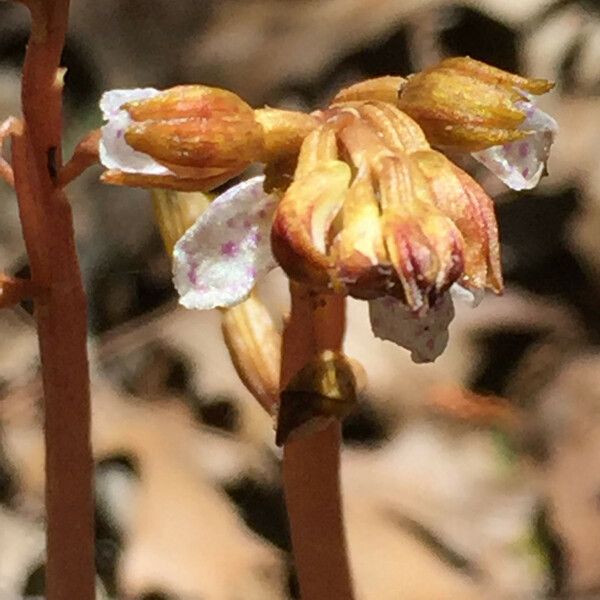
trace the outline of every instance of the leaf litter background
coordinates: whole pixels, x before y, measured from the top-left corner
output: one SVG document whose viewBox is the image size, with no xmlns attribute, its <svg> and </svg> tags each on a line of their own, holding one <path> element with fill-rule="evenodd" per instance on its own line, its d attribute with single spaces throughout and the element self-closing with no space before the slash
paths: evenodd
<svg viewBox="0 0 600 600">
<path fill-rule="evenodd" d="M 479 309 L 461 308 L 452 327 L 449 350 L 433 365 L 413 365 L 405 351 L 374 339 L 365 327 L 364 304 L 351 302 L 347 352 L 364 364 L 369 378 L 360 407 L 346 423 L 343 468 L 349 543 L 360 600 L 600 598 L 600 311 L 600 172 L 598 165 L 600 117 L 600 7 L 594 2 L 535 0 L 466 2 L 378 0 L 104 1 L 74 1 L 67 50 L 67 151 L 85 130 L 100 124 L 97 100 L 104 89 L 201 81 L 230 88 L 255 105 L 316 107 L 341 86 L 364 77 L 415 71 L 448 54 L 467 54 L 507 69 L 557 80 L 558 86 L 542 107 L 558 119 L 561 129 L 546 179 L 535 193 L 514 195 L 492 180 L 483 181 L 497 200 L 508 289 L 503 298 L 487 297 Z M 70 188 L 90 305 L 97 508 L 96 513 L 98 589 L 104 597 L 143 600 L 277 600 L 296 596 L 272 424 L 236 378 L 220 335 L 219 314 L 177 309 L 167 260 L 154 225 L 147 193 L 101 186 L 93 169 Z M 0 600 L 43 593 L 43 451 L 35 337 L 28 305 L 0 314 Z M 19 69 L 27 33 L 24 11 L 9 3 L 0 4 L 0 118 L 17 112 Z M 8 272 L 26 274 L 27 265 L 11 190 L 0 186 L 0 267 Z M 272 274 L 263 293 L 276 314 L 285 312 L 287 299 L 281 276 Z M 489 404 L 466 399 L 459 386 L 491 397 Z"/>
</svg>

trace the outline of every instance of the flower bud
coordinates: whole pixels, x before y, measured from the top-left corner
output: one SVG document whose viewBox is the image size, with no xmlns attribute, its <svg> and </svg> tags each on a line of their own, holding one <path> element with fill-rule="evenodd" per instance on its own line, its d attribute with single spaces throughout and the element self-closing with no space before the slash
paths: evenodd
<svg viewBox="0 0 600 600">
<path fill-rule="evenodd" d="M 549 91 L 554 85 L 546 80 L 522 78 L 466 57 L 447 59 L 433 67 L 410 77 L 399 93 L 397 106 L 418 122 L 431 144 L 456 148 L 465 151 L 472 152 L 522 139 L 527 136 L 528 130 L 522 126 L 526 119 L 528 107 L 531 103 L 529 94 L 539 95 Z"/>
<path fill-rule="evenodd" d="M 163 92 L 149 88 L 137 90 L 115 90 L 105 93 L 100 104 L 108 124 L 103 127 L 100 148 L 101 161 L 109 170 L 102 179 L 110 183 L 189 190 L 208 190 L 238 174 L 261 155 L 263 147 L 263 129 L 254 117 L 254 111 L 236 95 L 227 91 L 200 85 L 176 86 Z"/>
<path fill-rule="evenodd" d="M 232 92 L 209 87 L 195 85 L 174 87 L 149 99 L 127 103 L 122 108 L 128 112 L 133 121 L 124 133 L 126 142 L 136 150 L 148 154 L 178 174 L 187 175 L 187 168 L 212 168 L 225 170 L 239 168 L 240 164 L 248 164 L 254 160 L 262 147 L 262 130 L 254 118 L 253 110 Z"/>
</svg>

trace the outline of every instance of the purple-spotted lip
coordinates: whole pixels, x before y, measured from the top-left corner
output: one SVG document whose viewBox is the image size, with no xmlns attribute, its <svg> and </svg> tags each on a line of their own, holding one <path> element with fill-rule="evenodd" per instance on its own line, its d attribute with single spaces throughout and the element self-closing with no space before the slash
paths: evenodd
<svg viewBox="0 0 600 600">
<path fill-rule="evenodd" d="M 239 244 L 231 240 L 226 242 L 221 245 L 221 255 L 233 258 L 238 254 L 240 249 Z"/>
<path fill-rule="evenodd" d="M 519 155 L 523 158 L 527 157 L 529 153 L 530 149 L 528 144 L 523 142 L 522 141 L 519 145 Z"/>
<path fill-rule="evenodd" d="M 229 189 L 214 200 L 196 222 L 175 245 L 173 265 L 174 284 L 180 295 L 180 303 L 187 308 L 207 309 L 232 306 L 244 300 L 252 290 L 257 280 L 277 265 L 271 253 L 269 233 L 278 198 L 275 194 L 265 194 L 263 187 L 264 177 L 260 176 L 243 182 Z"/>
<path fill-rule="evenodd" d="M 536 106 L 533 102 L 528 100 L 517 103 L 518 107 L 525 113 L 526 118 L 519 128 L 526 133 L 526 137 L 521 140 L 489 148 L 472 154 L 474 158 L 483 164 L 507 185 L 511 188 L 517 190 L 531 189 L 535 187 L 546 172 L 546 165 L 553 140 L 558 128 L 556 121 Z"/>
</svg>

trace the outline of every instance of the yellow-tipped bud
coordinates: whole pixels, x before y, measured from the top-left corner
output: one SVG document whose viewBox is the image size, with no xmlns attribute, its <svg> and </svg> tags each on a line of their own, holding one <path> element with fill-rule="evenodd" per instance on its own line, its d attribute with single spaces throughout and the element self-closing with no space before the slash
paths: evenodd
<svg viewBox="0 0 600 600">
<path fill-rule="evenodd" d="M 239 174 L 250 164 L 259 159 L 263 152 L 263 127 L 254 119 L 254 110 L 232 92 L 201 85 L 176 86 L 162 92 L 154 89 L 116 90 L 104 94 L 101 103 L 104 117 L 108 122 L 102 129 L 100 148 L 101 162 L 109 169 L 103 176 L 104 181 L 114 184 L 187 190 L 209 190 Z"/>
<path fill-rule="evenodd" d="M 521 127 L 526 120 L 529 101 L 527 94 L 542 94 L 549 91 L 554 85 L 546 80 L 522 78 L 466 57 L 448 59 L 433 67 L 411 76 L 399 92 L 397 106 L 418 122 L 431 144 L 456 148 L 468 152 L 476 151 L 522 139 L 527 135 L 527 130 Z"/>
<path fill-rule="evenodd" d="M 212 168 L 226 170 L 238 170 L 240 166 L 250 164 L 261 152 L 263 141 L 262 129 L 255 119 L 253 110 L 233 93 L 218 89 L 194 85 L 171 88 L 149 99 L 128 103 L 123 106 L 133 121 L 124 133 L 126 142 L 135 150 L 147 154 L 176 173 L 186 177 L 194 173 L 193 169 Z"/>
</svg>

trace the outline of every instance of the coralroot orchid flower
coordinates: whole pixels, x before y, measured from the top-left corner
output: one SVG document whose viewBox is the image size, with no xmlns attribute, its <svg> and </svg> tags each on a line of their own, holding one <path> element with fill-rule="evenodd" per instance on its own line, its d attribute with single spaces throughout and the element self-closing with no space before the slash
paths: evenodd
<svg viewBox="0 0 600 600">
<path fill-rule="evenodd" d="M 289 277 L 321 293 L 348 295 L 369 301 L 373 333 L 410 349 L 414 361 L 432 361 L 443 351 L 448 339 L 448 326 L 454 314 L 451 292 L 469 296 L 475 304 L 486 288 L 502 291 L 497 226 L 491 199 L 477 183 L 436 148 L 470 153 L 515 190 L 533 187 L 543 174 L 556 127 L 554 120 L 534 106 L 532 96 L 551 90 L 549 81 L 524 79 L 467 58 L 447 60 L 407 79 L 388 77 L 371 80 L 343 89 L 328 108 L 309 115 L 267 108 L 254 111 L 232 93 L 201 86 L 183 86 L 162 92 L 154 90 L 113 91 L 103 96 L 102 107 L 108 123 L 104 128 L 101 150 L 105 181 L 119 184 L 208 190 L 238 174 L 253 161 L 266 163 L 266 175 L 237 184 L 218 197 L 178 241 L 173 252 L 174 281 L 184 306 L 203 309 L 234 306 L 247 298 L 258 279 L 279 264 Z"/>
</svg>

